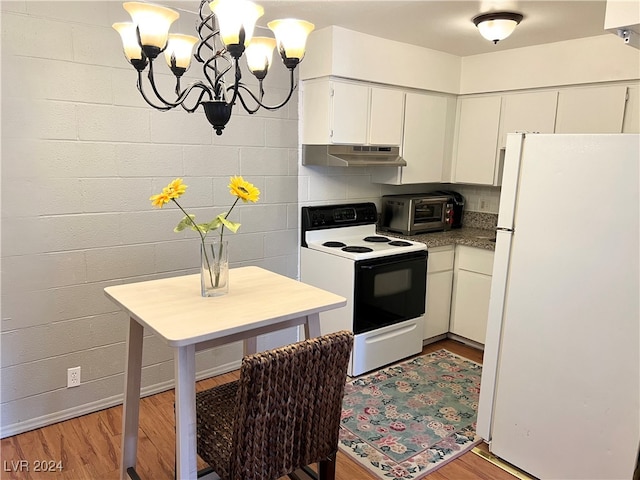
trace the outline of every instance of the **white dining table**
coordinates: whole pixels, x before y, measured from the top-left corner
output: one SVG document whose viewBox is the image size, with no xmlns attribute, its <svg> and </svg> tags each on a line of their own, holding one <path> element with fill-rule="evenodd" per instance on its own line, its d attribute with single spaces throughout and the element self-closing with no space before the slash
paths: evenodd
<svg viewBox="0 0 640 480">
<path fill-rule="evenodd" d="M 144 328 L 148 328 L 163 339 L 174 351 L 176 446 L 176 478 L 184 480 L 197 478 L 195 385 L 195 352 L 242 340 L 245 354 L 255 353 L 257 345 L 256 336 L 289 327 L 303 325 L 307 339 L 320 335 L 320 312 L 346 305 L 346 298 L 255 266 L 229 269 L 229 294 L 217 297 L 201 297 L 200 292 L 200 274 L 190 275 L 105 287 L 105 294 L 128 313 L 130 318 L 127 339 L 123 417 L 121 479 L 139 478 L 135 471 L 137 454 L 143 342 Z"/>
</svg>

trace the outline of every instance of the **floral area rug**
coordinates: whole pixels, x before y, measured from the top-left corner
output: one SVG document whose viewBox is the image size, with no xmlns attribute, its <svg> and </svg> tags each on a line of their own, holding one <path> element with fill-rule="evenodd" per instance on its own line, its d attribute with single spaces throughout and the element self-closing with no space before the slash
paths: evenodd
<svg viewBox="0 0 640 480">
<path fill-rule="evenodd" d="M 480 389 L 481 365 L 442 349 L 383 369 L 368 375 L 351 380 L 347 383 L 344 395 L 339 448 L 382 479 L 419 479 L 470 449 L 482 440 L 475 434 L 477 407 Z"/>
</svg>

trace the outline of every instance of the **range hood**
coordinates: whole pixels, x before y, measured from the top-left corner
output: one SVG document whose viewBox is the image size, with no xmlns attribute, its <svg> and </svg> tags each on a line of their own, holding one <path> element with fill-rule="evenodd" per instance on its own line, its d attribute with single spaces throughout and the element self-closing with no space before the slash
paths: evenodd
<svg viewBox="0 0 640 480">
<path fill-rule="evenodd" d="M 303 145 L 302 152 L 302 165 L 340 166 L 343 167 L 394 166 L 407 166 L 406 162 L 399 154 L 399 147 L 383 146 L 341 145 Z"/>
</svg>

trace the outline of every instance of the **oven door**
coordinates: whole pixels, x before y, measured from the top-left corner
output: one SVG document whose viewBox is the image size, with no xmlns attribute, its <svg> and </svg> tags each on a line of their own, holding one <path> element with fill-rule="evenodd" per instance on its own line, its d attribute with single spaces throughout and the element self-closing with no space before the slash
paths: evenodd
<svg viewBox="0 0 640 480">
<path fill-rule="evenodd" d="M 354 305 L 354 334 L 362 333 L 418 317 L 425 312 L 426 277 L 427 263 L 427 250 L 359 261 L 355 262 Z"/>
</svg>

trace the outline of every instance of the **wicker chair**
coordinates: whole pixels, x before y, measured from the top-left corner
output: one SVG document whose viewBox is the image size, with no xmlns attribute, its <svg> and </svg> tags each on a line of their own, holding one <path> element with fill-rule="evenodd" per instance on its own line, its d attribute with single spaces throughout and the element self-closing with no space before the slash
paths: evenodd
<svg viewBox="0 0 640 480">
<path fill-rule="evenodd" d="M 338 435 L 346 374 L 353 338 L 351 332 L 341 331 L 265 352 L 249 355 L 242 360 L 239 380 L 197 393 L 196 398 L 197 420 L 197 448 L 199 456 L 224 480 L 274 480 L 286 475 L 297 478 L 296 470 L 302 469 L 308 474 L 312 473 L 308 465 L 318 463 L 318 479 L 329 480 L 335 479 L 335 457 L 338 446 Z"/>
</svg>

